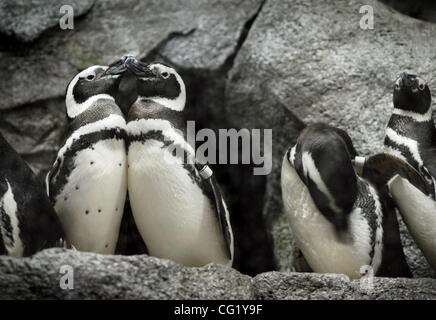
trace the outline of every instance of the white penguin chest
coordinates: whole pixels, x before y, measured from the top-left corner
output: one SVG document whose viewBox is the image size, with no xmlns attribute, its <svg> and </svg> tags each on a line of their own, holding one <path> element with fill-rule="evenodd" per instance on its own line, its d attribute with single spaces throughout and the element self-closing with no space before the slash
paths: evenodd
<svg viewBox="0 0 436 320">
<path fill-rule="evenodd" d="M 161 141 L 150 139 L 143 143 L 138 141 L 132 142 L 129 147 L 128 156 L 129 165 L 128 174 L 128 187 L 131 206 L 136 224 L 151 254 L 155 256 L 171 259 L 188 266 L 198 266 L 213 262 L 225 264 L 229 261 L 225 252 L 224 240 L 212 204 L 192 178 L 179 159 L 174 157 Z"/>
<path fill-rule="evenodd" d="M 89 148 L 82 150 L 76 154 L 74 161 L 74 168 L 69 175 L 68 180 L 61 193 L 57 196 L 55 207 L 67 235 L 77 249 L 83 251 L 89 251 L 101 253 L 113 253 L 115 249 L 127 190 L 127 168 L 124 140 L 108 139 L 96 143 Z"/>
<path fill-rule="evenodd" d="M 294 237 L 305 258 L 313 270 L 320 273 L 341 273 L 345 274 L 351 278 L 361 278 L 360 270 L 362 266 L 366 266 L 371 264 L 371 258 L 370 254 L 372 249 L 371 233 L 369 225 L 361 213 L 360 208 L 355 209 L 350 214 L 348 222 L 349 227 L 348 235 L 350 239 L 345 240 L 339 239 L 332 223 L 327 220 L 319 211 L 312 199 L 308 190 L 293 168 L 285 158 L 282 165 L 282 175 L 281 179 L 282 189 L 282 194 L 285 212 L 289 220 Z"/>
<path fill-rule="evenodd" d="M 434 270 L 436 269 L 436 201 L 424 194 L 407 180 L 398 175 L 388 182 L 389 189 L 410 232 L 421 250 Z"/>
</svg>

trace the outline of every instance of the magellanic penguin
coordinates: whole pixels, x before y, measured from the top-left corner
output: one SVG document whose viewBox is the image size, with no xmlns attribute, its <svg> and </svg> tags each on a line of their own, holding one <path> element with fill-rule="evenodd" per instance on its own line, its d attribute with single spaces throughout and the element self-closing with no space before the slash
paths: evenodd
<svg viewBox="0 0 436 320">
<path fill-rule="evenodd" d="M 0 133 L 0 251 L 0 255 L 8 255 L 16 257 L 29 256 L 45 248 L 58 246 L 65 238 L 60 222 L 45 192 L 43 185 L 37 178 L 27 164 L 7 142 Z"/>
<path fill-rule="evenodd" d="M 375 275 L 391 277 L 402 276 L 411 277 L 410 270 L 406 262 L 400 240 L 399 229 L 394 207 L 386 190 L 379 189 L 356 174 L 351 161 L 357 155 L 350 138 L 346 132 L 319 122 L 305 128 L 298 137 L 296 145 L 287 151 L 282 164 L 281 181 L 284 209 L 289 219 L 294 238 L 313 271 L 321 273 L 334 273 L 345 274 L 351 278 L 361 278 L 361 266 L 371 266 Z"/>
<path fill-rule="evenodd" d="M 399 174 L 395 175 L 388 183 L 390 191 L 410 232 L 426 258 L 434 270 L 436 270 L 436 199 L 435 187 L 436 179 L 436 132 L 435 125 L 432 119 L 431 96 L 430 90 L 425 81 L 414 75 L 403 73 L 395 84 L 393 95 L 394 110 L 387 127 L 384 144 L 386 153 L 396 156 L 405 161 L 418 171 L 425 178 L 426 188 L 417 188 L 416 183 L 410 179 Z"/>
<path fill-rule="evenodd" d="M 67 86 L 66 97 L 66 110 L 69 121 L 67 137 L 59 151 L 55 162 L 46 179 L 47 191 L 63 226 L 67 236 L 76 250 L 110 254 L 114 253 L 117 242 L 127 190 L 127 162 L 125 142 L 126 134 L 126 125 L 125 118 L 114 100 L 118 87 L 121 74 L 126 70 L 124 62 L 120 60 L 109 68 L 105 66 L 93 66 L 86 69 L 75 76 Z"/>
<path fill-rule="evenodd" d="M 229 210 L 209 167 L 196 161 L 194 148 L 187 143 L 183 110 L 186 102 L 186 91 L 184 83 L 179 74 L 172 68 L 162 64 L 147 65 L 131 57 L 125 64 L 137 77 L 137 91 L 138 97 L 131 107 L 127 118 L 128 148 L 128 188 L 131 206 L 136 224 L 151 255 L 172 260 L 187 266 L 201 266 L 212 262 L 232 266 L 234 250 L 232 229 L 230 223 Z"/>
</svg>

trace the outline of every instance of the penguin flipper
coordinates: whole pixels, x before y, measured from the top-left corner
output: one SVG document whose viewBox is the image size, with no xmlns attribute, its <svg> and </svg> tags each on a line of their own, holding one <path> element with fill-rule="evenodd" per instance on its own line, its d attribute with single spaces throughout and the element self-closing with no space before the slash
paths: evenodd
<svg viewBox="0 0 436 320">
<path fill-rule="evenodd" d="M 231 229 L 229 213 L 220 189 L 211 169 L 206 165 L 196 163 L 195 167 L 196 167 L 205 184 L 206 189 L 209 189 L 210 193 L 213 199 L 210 199 L 213 204 L 215 208 L 215 212 L 225 241 L 226 248 L 226 252 L 230 260 L 233 261 L 233 248 L 232 229 Z"/>
<path fill-rule="evenodd" d="M 58 175 L 60 168 L 60 162 L 59 158 L 56 158 L 56 160 L 53 166 L 47 174 L 45 182 L 46 191 L 47 195 L 52 202 L 55 200 L 53 198 L 52 200 L 52 196 L 50 193 L 50 185 L 52 184 L 54 177 Z"/>
<path fill-rule="evenodd" d="M 426 195 L 430 194 L 427 183 L 422 175 L 408 163 L 392 155 L 385 153 L 380 153 L 366 158 L 364 165 L 363 164 L 362 176 L 379 187 L 386 185 L 391 179 L 398 175 L 408 180 L 417 188 Z"/>
<path fill-rule="evenodd" d="M 431 176 L 435 178 L 436 180 L 436 147 L 434 147 L 426 150 L 422 150 L 422 156 L 424 163 L 425 166 L 429 172 Z"/>
<path fill-rule="evenodd" d="M 377 271 L 376 276 L 385 277 L 403 277 L 410 278 L 412 277 L 412 273 L 406 259 L 402 245 L 399 229 L 399 225 L 395 209 L 396 205 L 389 193 L 388 186 L 384 186 L 379 189 L 379 199 L 380 199 L 384 214 L 383 223 L 383 244 L 384 246 L 382 259 L 380 267 Z"/>
</svg>

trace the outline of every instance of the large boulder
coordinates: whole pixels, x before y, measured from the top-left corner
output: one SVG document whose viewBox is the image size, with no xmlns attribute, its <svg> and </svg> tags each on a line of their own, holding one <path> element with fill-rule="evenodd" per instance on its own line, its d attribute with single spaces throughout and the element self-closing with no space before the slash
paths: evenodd
<svg viewBox="0 0 436 320">
<path fill-rule="evenodd" d="M 20 258 L 0 257 L 0 299 L 239 299 L 387 299 L 436 299 L 436 279 L 408 279 L 368 278 L 368 281 L 350 280 L 345 276 L 329 274 L 289 273 L 269 272 L 260 274 L 252 278 L 228 267 L 212 264 L 199 268 L 184 267 L 171 261 L 150 257 L 146 255 L 126 256 L 103 255 L 60 249 L 48 249 L 29 258 Z"/>
<path fill-rule="evenodd" d="M 268 228 L 273 237 L 276 261 L 280 270 L 291 270 L 292 250 L 292 241 L 288 223 L 282 212 L 282 205 L 280 185 L 280 170 L 282 159 L 287 149 L 295 143 L 297 135 L 304 124 L 322 121 L 346 130 L 350 135 L 358 152 L 365 156 L 381 151 L 385 128 L 392 111 L 392 97 L 393 83 L 401 71 L 410 71 L 430 80 L 436 73 L 434 62 L 436 41 L 436 25 L 407 17 L 376 1 L 367 1 L 366 4 L 373 7 L 374 17 L 374 29 L 362 29 L 359 24 L 363 14 L 359 13 L 361 2 L 344 0 L 334 1 L 299 0 L 291 1 L 268 0 L 253 25 L 235 60 L 226 85 L 226 112 L 230 123 L 237 127 L 273 128 L 273 172 L 267 177 L 264 213 Z M 408 261 L 416 276 L 432 276 L 433 272 L 402 223 L 402 236 Z"/>
<path fill-rule="evenodd" d="M 25 42 L 30 42 L 36 39 L 46 30 L 59 24 L 60 19 L 65 15 L 65 10 L 60 10 L 63 4 L 56 0 L 3 0 L 0 4 L 0 33 L 14 37 L 20 41 Z M 72 0 L 67 3 L 73 10 L 74 17 L 79 17 L 87 13 L 91 8 L 94 2 L 93 0 Z"/>
<path fill-rule="evenodd" d="M 158 259 L 144 255 L 138 256 L 101 255 L 60 249 L 50 249 L 37 254 L 31 258 L 21 259 L 0 257 L 0 299 L 153 299 L 248 299 L 252 297 L 251 288 L 251 279 L 232 269 L 217 265 L 209 265 L 202 268 L 185 268 L 171 261 Z M 68 280 L 63 276 L 69 276 L 66 270 L 71 270 L 72 277 Z"/>
</svg>

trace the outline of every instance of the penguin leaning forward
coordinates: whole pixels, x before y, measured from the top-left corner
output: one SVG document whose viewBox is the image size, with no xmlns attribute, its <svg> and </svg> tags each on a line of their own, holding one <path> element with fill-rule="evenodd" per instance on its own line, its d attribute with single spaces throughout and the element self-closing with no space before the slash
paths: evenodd
<svg viewBox="0 0 436 320">
<path fill-rule="evenodd" d="M 436 271 L 436 195 L 435 191 L 436 173 L 436 129 L 432 119 L 431 98 L 430 89 L 423 79 L 415 75 L 402 73 L 395 83 L 393 95 L 394 111 L 388 123 L 384 142 L 385 148 L 385 153 L 366 158 L 361 165 L 364 175 L 378 176 L 381 183 L 386 183 L 392 196 L 409 231 L 431 266 Z"/>
<path fill-rule="evenodd" d="M 298 137 L 296 145 L 287 151 L 282 164 L 281 181 L 284 209 L 289 219 L 294 238 L 313 271 L 321 273 L 336 273 L 345 274 L 351 278 L 360 278 L 362 270 L 370 266 L 376 276 L 395 277 L 410 277 L 411 273 L 406 261 L 401 244 L 398 224 L 395 213 L 395 209 L 386 189 L 380 189 L 356 174 L 352 161 L 357 155 L 350 138 L 346 132 L 322 123 L 318 123 L 306 127 Z"/>
<path fill-rule="evenodd" d="M 201 266 L 212 262 L 232 266 L 234 252 L 233 235 L 227 206 L 210 168 L 196 160 L 194 148 L 187 142 L 183 110 L 186 102 L 186 90 L 183 80 L 173 68 L 159 63 L 147 65 L 130 56 L 125 63 L 128 68 L 136 77 L 138 99 L 131 106 L 127 118 L 128 148 L 128 189 L 132 211 L 138 229 L 151 255 L 172 260 L 187 266 Z"/>
<path fill-rule="evenodd" d="M 43 186 L 26 163 L 8 143 L 0 133 L 0 251 L 0 255 L 8 255 L 16 257 L 29 256 L 43 249 L 57 246 L 66 240 L 59 220 L 46 194 Z"/>
<path fill-rule="evenodd" d="M 66 111 L 69 122 L 67 136 L 46 179 L 47 192 L 53 204 L 68 238 L 76 250 L 110 254 L 114 253 L 117 242 L 127 191 L 127 163 L 125 143 L 126 133 L 126 124 L 125 119 L 114 99 L 120 80 L 120 76 L 125 70 L 124 61 L 121 60 L 109 67 L 105 66 L 93 66 L 86 69 L 75 76 L 67 86 L 66 97 Z"/>
</svg>

